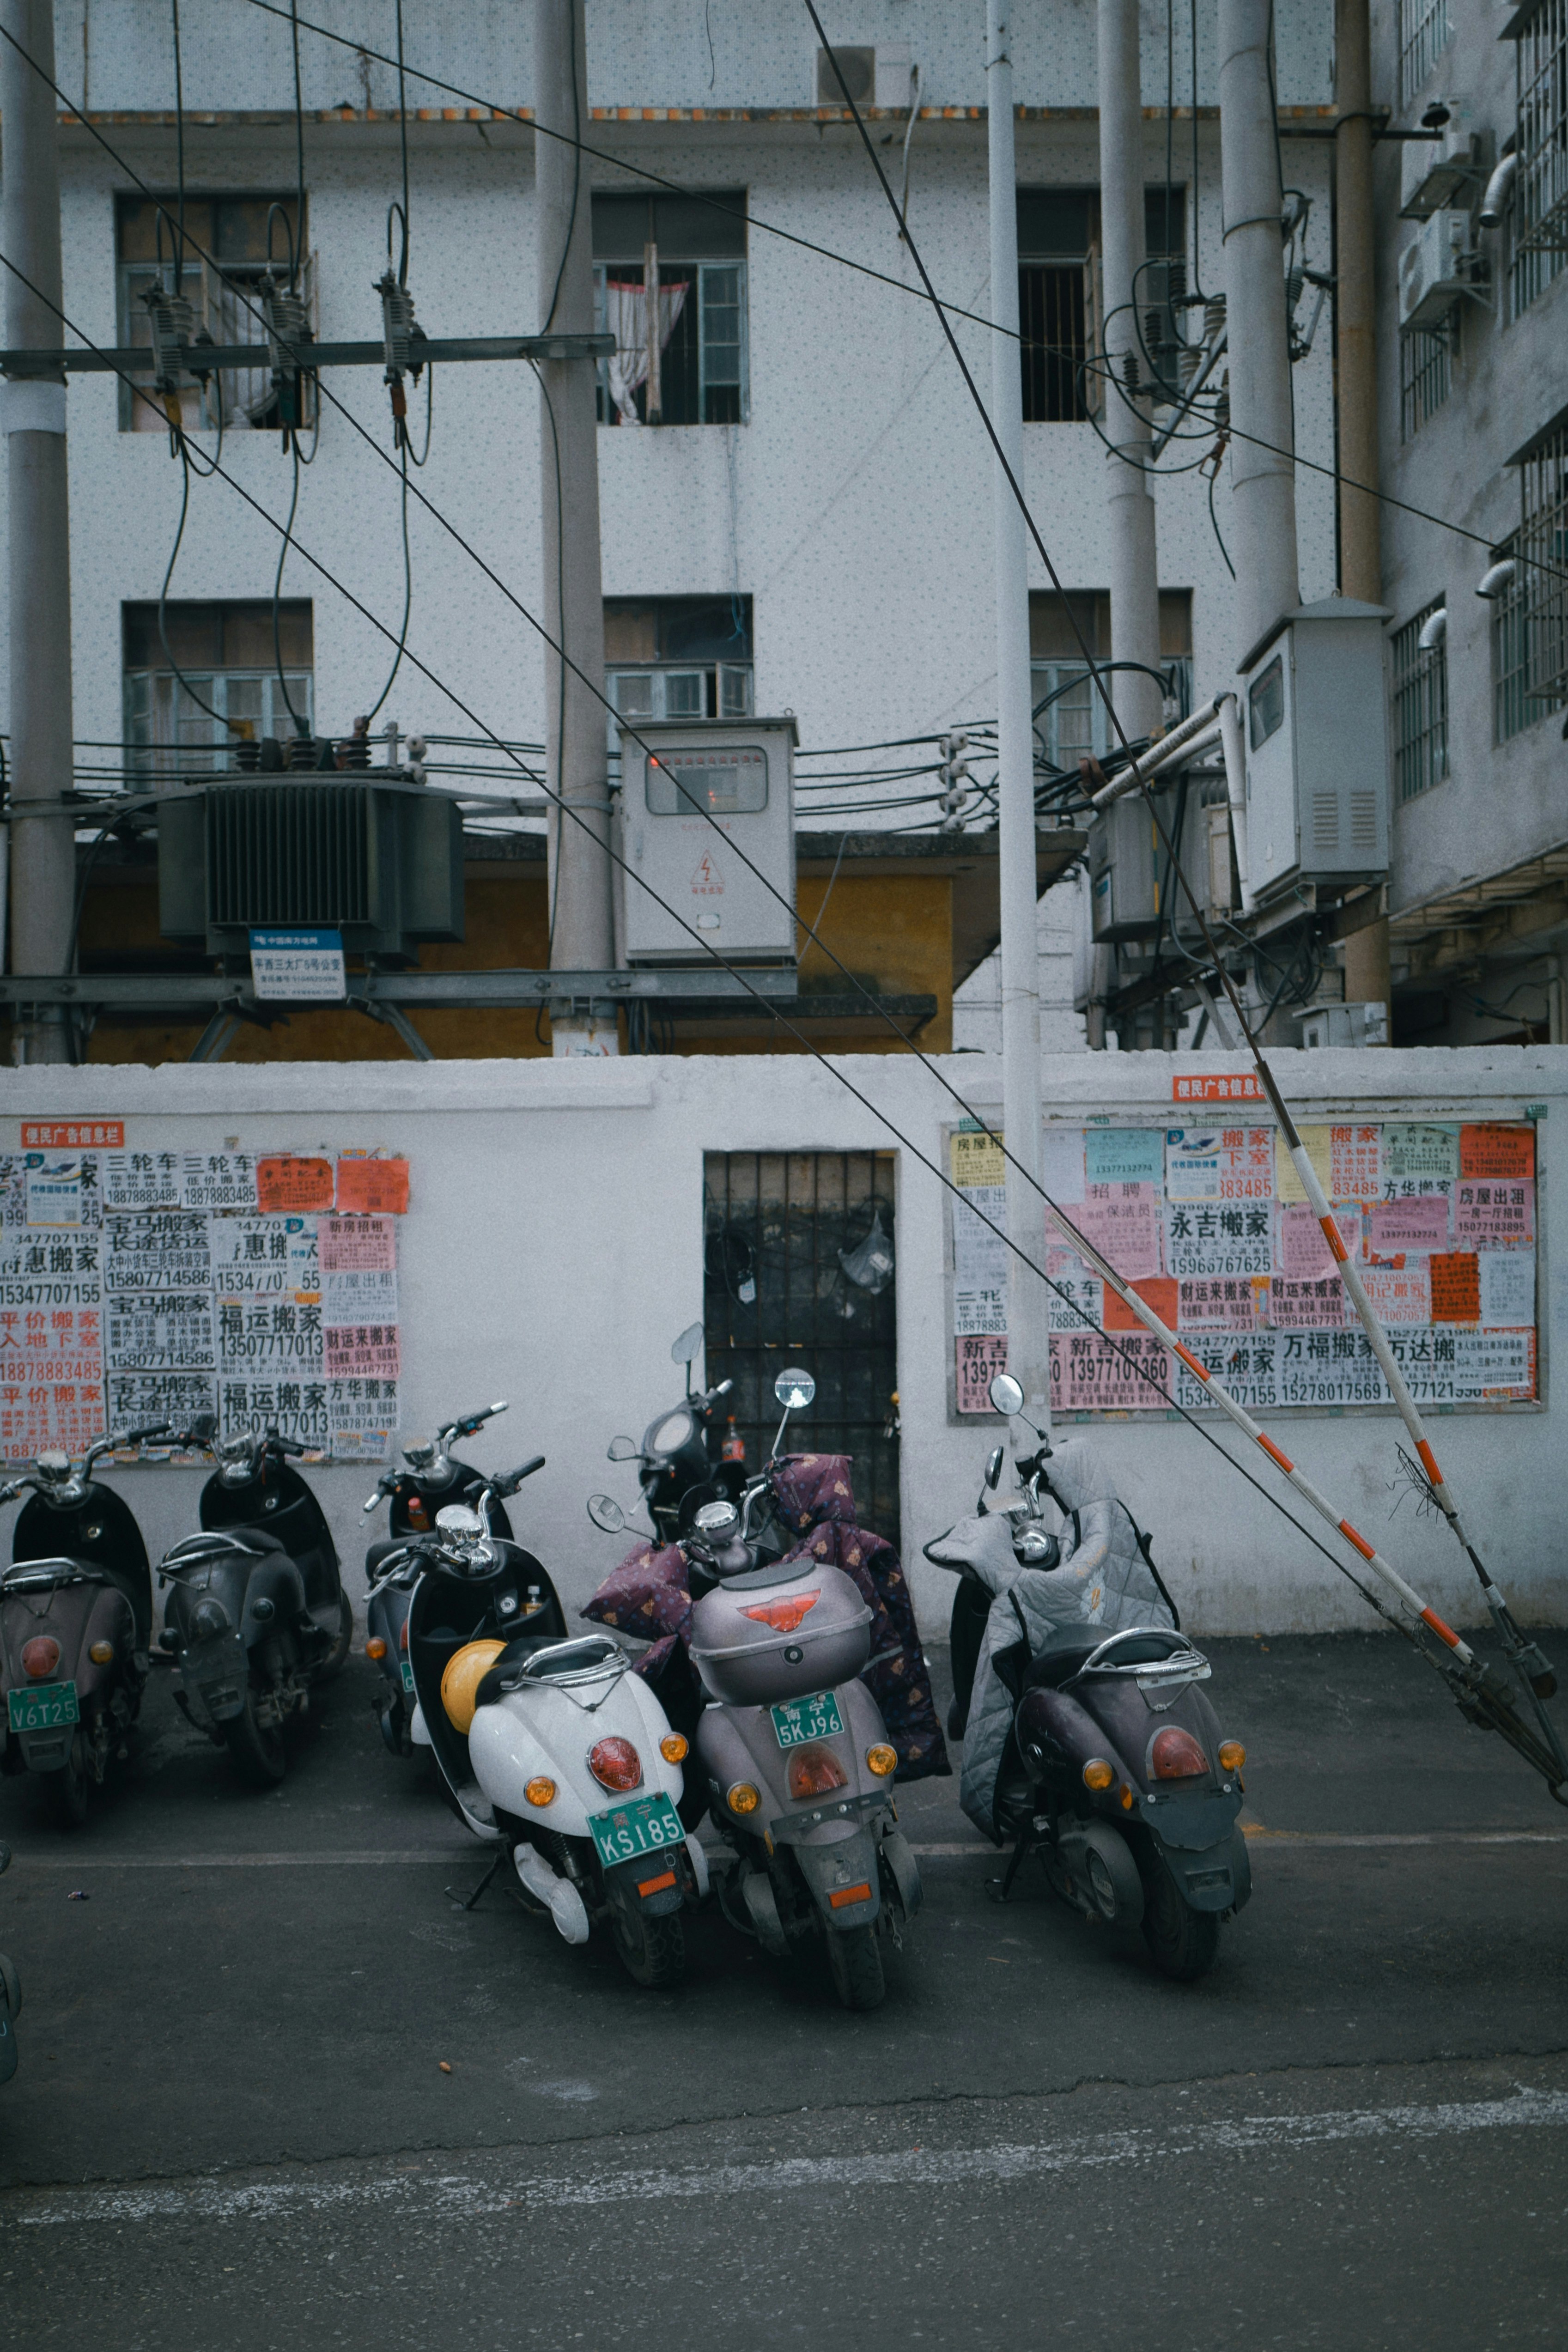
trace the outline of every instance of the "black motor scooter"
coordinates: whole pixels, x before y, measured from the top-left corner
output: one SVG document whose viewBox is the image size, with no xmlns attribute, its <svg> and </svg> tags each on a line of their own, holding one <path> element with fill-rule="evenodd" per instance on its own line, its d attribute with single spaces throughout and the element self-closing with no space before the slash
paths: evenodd
<svg viewBox="0 0 1568 2352">
<path fill-rule="evenodd" d="M 748 1486 L 744 1461 L 727 1456 L 716 1412 L 717 1404 L 733 1389 L 731 1379 L 700 1392 L 691 1386 L 691 1365 L 703 1345 L 703 1325 L 695 1322 L 675 1340 L 670 1350 L 672 1360 L 685 1368 L 685 1400 L 650 1423 L 640 1444 L 629 1435 L 616 1435 L 606 1451 L 612 1462 L 637 1461 L 643 1496 L 660 1546 L 675 1542 L 693 1527 L 698 1510 L 713 1501 L 739 1502 Z M 589 1506 L 597 1525 L 606 1525 Z"/>
<path fill-rule="evenodd" d="M 1201 1685 L 1210 1678 L 1210 1664 L 1176 1625 L 1059 1622 L 1036 1639 L 1021 1579 L 1009 1589 L 1019 1638 L 991 1651 L 989 1664 L 1010 1705 L 1013 1723 L 998 1764 L 992 1822 L 1014 1849 L 996 1893 L 1005 1902 L 1026 1857 L 1037 1853 L 1053 1891 L 1092 1923 L 1142 1930 L 1154 1965 L 1168 1978 L 1189 1982 L 1206 1973 L 1217 1956 L 1219 1927 L 1247 1902 L 1251 1890 L 1249 1858 L 1241 1829 L 1243 1745 L 1226 1738 Z M 1052 1534 L 1043 1523 L 1051 1496 L 1051 1446 L 1042 1439 L 1039 1453 L 1016 1464 L 1020 1487 L 999 1495 L 1004 1449 L 990 1454 L 977 1516 L 924 1547 L 929 1560 L 961 1573 L 973 1607 L 953 1616 L 953 1658 L 959 1717 L 968 1717 L 980 1640 L 998 1588 L 992 1573 L 997 1529 L 1005 1526 L 1016 1568 L 1044 1580 L 1073 1570 L 1072 1533 Z M 1016 1419 L 1025 1404 L 1020 1383 L 1003 1373 L 991 1385 L 993 1408 Z M 1144 1538 L 1139 1540 L 1152 1580 L 1160 1584 Z M 1073 1512 L 1079 1535 L 1088 1513 Z"/>
<path fill-rule="evenodd" d="M 13 1963 L 5 1955 L 0 1953 L 0 2083 L 9 2081 L 16 2070 L 17 2052 L 15 2026 L 22 2004 L 22 1994 L 19 1978 Z M 11 1853 L 7 1846 L 0 1843 L 0 1875 L 10 1867 Z"/>
<path fill-rule="evenodd" d="M 165 1433 L 160 1424 L 100 1439 L 78 1463 L 53 1450 L 38 1455 L 34 1470 L 0 1486 L 0 1503 L 31 1490 L 12 1530 L 12 1563 L 0 1580 L 0 1687 L 5 1694 L 3 1769 L 32 1776 L 59 1825 L 78 1826 L 87 1818 L 89 1788 L 102 1784 L 111 1760 L 124 1760 L 127 1736 L 139 1713 L 148 1673 L 153 1614 L 152 1578 L 147 1550 L 134 1515 L 123 1498 L 92 1475 L 103 1454 L 137 1446 Z"/>
<path fill-rule="evenodd" d="M 405 1635 L 410 1586 L 400 1580 L 380 1580 L 383 1563 L 413 1538 L 433 1531 L 439 1510 L 454 1503 L 474 1507 L 487 1483 L 479 1470 L 448 1454 L 452 1442 L 474 1435 L 487 1422 L 509 1410 L 503 1400 L 441 1426 L 433 1438 L 404 1448 L 404 1467 L 388 1468 L 362 1508 L 366 1516 L 390 1499 L 390 1536 L 370 1543 L 365 1555 L 365 1575 L 373 1594 L 366 1606 L 366 1654 L 379 1666 L 382 1686 L 371 1702 L 388 1751 L 403 1758 L 412 1754 L 413 1682 Z M 491 1533 L 510 1541 L 513 1533 L 503 1504 L 493 1498 L 488 1509 Z M 559 1603 L 552 1590 L 550 1597 L 559 1614 Z"/>
<path fill-rule="evenodd" d="M 287 1769 L 282 1728 L 290 1717 L 309 1711 L 310 1687 L 339 1671 L 348 1656 L 353 1621 L 330 1528 L 319 1500 L 289 1460 L 304 1449 L 272 1428 L 215 1442 L 210 1428 L 200 1423 L 184 1441 L 211 1448 L 218 1465 L 200 1496 L 201 1532 L 176 1544 L 159 1564 L 159 1584 L 170 1588 L 160 1645 L 174 1654 L 182 1682 L 174 1698 L 191 1723 L 218 1746 L 227 1745 L 238 1778 L 252 1787 L 272 1786 Z"/>
</svg>

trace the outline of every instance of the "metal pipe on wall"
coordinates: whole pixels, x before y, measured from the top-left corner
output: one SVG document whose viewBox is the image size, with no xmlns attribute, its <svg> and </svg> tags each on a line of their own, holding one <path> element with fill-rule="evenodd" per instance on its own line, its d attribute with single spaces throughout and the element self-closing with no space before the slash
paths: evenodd
<svg viewBox="0 0 1568 2352">
<path fill-rule="evenodd" d="M 1106 373 L 1103 429 L 1116 454 L 1108 454 L 1106 488 L 1112 660 L 1160 667 L 1160 641 L 1155 505 L 1146 471 L 1152 437 L 1149 401 L 1133 388 L 1142 377 L 1135 305 L 1144 287 L 1146 253 L 1138 0 L 1098 0 L 1098 45 L 1100 219 Z M 1163 698 L 1157 679 L 1136 671 L 1116 669 L 1108 680 L 1120 719 L 1129 738 L 1147 737 L 1161 724 Z"/>
<path fill-rule="evenodd" d="M 1293 450 L 1293 414 L 1281 231 L 1282 202 L 1271 64 L 1272 0 L 1218 0 L 1218 41 L 1224 248 L 1231 415 L 1238 436 L 1231 442 L 1236 574 L 1236 654 L 1239 661 L 1300 598 Z"/>
<path fill-rule="evenodd" d="M 552 806 L 549 826 L 550 956 L 552 970 L 602 971 L 613 968 L 615 950 L 605 716 L 603 701 L 604 643 L 595 362 L 584 359 L 542 361 L 541 478 L 543 613 L 546 631 L 584 676 L 568 668 L 552 650 L 546 653 L 546 770 L 550 785 L 578 815 L 569 817 Z M 588 119 L 584 0 L 535 0 L 535 105 L 539 122 L 563 135 L 533 142 L 540 331 L 590 334 L 595 331 L 591 229 L 591 184 L 576 142 Z M 551 1008 L 554 1054 L 613 1054 L 618 1049 L 614 1006 L 572 1007 Z"/>
<path fill-rule="evenodd" d="M 1034 756 L 1026 547 L 1023 517 L 999 464 L 993 468 L 997 646 L 999 858 L 1004 1106 L 1008 1232 L 1026 1248 L 1044 1242 L 1038 1183 L 1041 1158 L 1041 1095 Z M 1017 480 L 1024 479 L 1014 106 L 1007 0 L 988 0 L 986 67 L 992 319 L 1000 331 L 992 336 L 992 416 L 997 437 Z M 1008 1283 L 1008 1365 L 1024 1388 L 1029 1417 L 1041 1426 L 1049 1425 L 1048 1296 L 1039 1276 L 1011 1255 Z"/>
<path fill-rule="evenodd" d="M 7 382 L 3 394 L 8 477 L 12 969 L 19 973 L 58 974 L 69 968 L 75 892 L 75 829 L 65 801 L 73 782 L 69 530 L 64 372 Z M 3 24 L 10 38 L 0 46 L 0 114 L 5 143 L 0 163 L 0 239 L 21 276 L 6 272 L 5 327 L 10 348 L 58 349 L 63 302 L 52 0 L 3 0 Z M 69 1058 L 60 1012 L 42 1009 L 16 1031 L 16 1058 L 58 1063 Z"/>
</svg>

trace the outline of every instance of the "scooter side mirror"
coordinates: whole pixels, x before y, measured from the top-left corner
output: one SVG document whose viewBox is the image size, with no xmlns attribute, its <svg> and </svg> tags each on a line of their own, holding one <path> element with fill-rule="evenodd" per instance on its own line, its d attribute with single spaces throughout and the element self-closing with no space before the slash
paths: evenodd
<svg viewBox="0 0 1568 2352">
<path fill-rule="evenodd" d="M 999 1446 L 992 1450 L 988 1456 L 984 1475 L 984 1484 L 987 1489 L 994 1490 L 997 1486 L 1005 1457 L 1005 1449 Z"/>
<path fill-rule="evenodd" d="M 671 1345 L 671 1360 L 679 1365 L 689 1365 L 701 1350 L 704 1339 L 704 1326 L 700 1320 L 689 1326 Z"/>
<path fill-rule="evenodd" d="M 631 1436 L 618 1434 L 613 1438 L 607 1450 L 607 1459 L 616 1463 L 640 1458 L 640 1448 Z"/>
<path fill-rule="evenodd" d="M 989 1402 L 997 1413 L 1005 1417 L 1015 1417 L 1022 1412 L 1025 1402 L 1024 1391 L 1016 1379 L 1008 1373 L 999 1373 L 993 1379 L 988 1391 Z"/>
<path fill-rule="evenodd" d="M 621 1506 L 610 1496 L 599 1492 L 588 1497 L 586 1507 L 592 1523 L 604 1533 L 615 1534 L 623 1531 L 626 1524 L 626 1515 Z"/>
</svg>

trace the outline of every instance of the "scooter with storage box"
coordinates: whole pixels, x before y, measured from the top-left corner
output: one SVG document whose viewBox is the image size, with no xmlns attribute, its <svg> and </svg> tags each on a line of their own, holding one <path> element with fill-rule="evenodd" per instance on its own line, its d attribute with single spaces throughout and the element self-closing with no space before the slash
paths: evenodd
<svg viewBox="0 0 1568 2352">
<path fill-rule="evenodd" d="M 371 1705 L 390 1753 L 406 1758 L 415 1752 L 409 1733 L 414 1704 L 405 1631 L 410 1588 L 396 1580 L 383 1580 L 382 1565 L 412 1537 L 432 1531 L 440 1509 L 454 1503 L 473 1506 L 485 1487 L 485 1474 L 448 1453 L 453 1441 L 474 1435 L 486 1423 L 509 1410 L 504 1400 L 441 1425 L 433 1437 L 404 1448 L 402 1467 L 389 1468 L 362 1508 L 366 1515 L 390 1501 L 390 1536 L 370 1543 L 365 1555 L 366 1580 L 375 1592 L 366 1610 L 366 1654 L 380 1668 L 381 1686 Z M 564 1616 L 547 1577 L 532 1595 L 553 1612 L 553 1617 L 539 1619 L 539 1630 L 565 1634 Z M 509 1541 L 513 1534 L 503 1503 L 493 1496 L 488 1511 L 490 1532 Z"/>
<path fill-rule="evenodd" d="M 5 1695 L 4 1769 L 31 1774 L 59 1826 L 79 1826 L 87 1817 L 89 1790 L 104 1781 L 111 1762 L 125 1759 L 128 1735 L 139 1714 L 149 1668 L 153 1603 L 150 1559 L 136 1518 L 125 1500 L 92 1474 L 105 1454 L 129 1450 L 164 1433 L 161 1424 L 100 1439 L 74 1464 L 60 1451 L 41 1454 L 32 1471 L 0 1486 L 0 1503 L 31 1490 L 12 1533 L 12 1563 L 0 1581 L 0 1685 Z"/>
<path fill-rule="evenodd" d="M 342 1670 L 353 1638 L 353 1609 L 342 1586 L 335 1544 L 320 1502 L 292 1462 L 304 1449 L 273 1429 L 250 1431 L 217 1442 L 205 1419 L 183 1441 L 213 1450 L 217 1465 L 199 1501 L 202 1531 L 177 1543 L 159 1564 L 159 1583 L 168 1591 L 161 1646 L 173 1653 L 181 1678 L 174 1698 L 192 1725 L 228 1750 L 237 1776 L 247 1785 L 262 1789 L 281 1780 L 287 1766 L 284 1725 L 309 1711 L 310 1687 Z"/>
<path fill-rule="evenodd" d="M 726 1916 L 775 1957 L 790 1958 L 817 1941 L 825 1945 L 836 1991 L 847 2009 L 873 2009 L 885 1996 L 884 1945 L 898 1944 L 922 1901 L 918 1864 L 897 1824 L 890 1783 L 899 1761 L 875 1700 L 858 1677 L 868 1662 L 871 1614 L 853 1580 L 830 1563 L 767 1559 L 756 1541 L 766 1508 L 764 1480 L 748 1486 L 741 1506 L 720 1499 L 700 1506 L 683 1548 L 693 1570 L 689 1653 L 707 1696 L 694 1738 L 714 1822 L 738 1859 L 719 1890 Z M 811 1402 L 816 1383 L 808 1372 L 788 1367 L 773 1384 L 784 1414 L 773 1451 L 777 1455 L 789 1413 Z"/>
<path fill-rule="evenodd" d="M 488 1535 L 480 1510 L 453 1505 L 440 1512 L 435 1535 L 413 1540 L 404 1561 L 387 1560 L 387 1573 L 414 1578 L 407 1622 L 417 1705 L 412 1738 L 431 1747 L 455 1809 L 476 1837 L 496 1849 L 491 1867 L 468 1900 L 469 1908 L 508 1860 L 529 1907 L 549 1916 L 567 1943 L 585 1943 L 595 1922 L 607 1924 L 619 1958 L 636 1982 L 652 1987 L 674 1981 L 685 1968 L 681 1909 L 707 1893 L 707 1870 L 700 1844 L 686 1834 L 678 1812 L 687 1747 L 617 1643 L 602 1633 L 565 1642 L 531 1630 L 521 1597 L 530 1580 L 543 1573 L 521 1548 Z"/>
</svg>

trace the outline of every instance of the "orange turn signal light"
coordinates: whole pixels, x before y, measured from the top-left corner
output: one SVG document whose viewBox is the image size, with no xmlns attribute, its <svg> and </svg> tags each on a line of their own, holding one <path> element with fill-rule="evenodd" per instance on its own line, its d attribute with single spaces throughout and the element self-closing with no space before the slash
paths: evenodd
<svg viewBox="0 0 1568 2352">
<path fill-rule="evenodd" d="M 548 1777 L 539 1776 L 527 1780 L 524 1790 L 525 1800 L 531 1806 L 541 1809 L 548 1806 L 556 1799 L 557 1784 Z"/>
<path fill-rule="evenodd" d="M 689 1743 L 683 1736 L 672 1732 L 659 1741 L 660 1755 L 670 1764 L 680 1764 L 689 1754 Z"/>
<path fill-rule="evenodd" d="M 113 1644 L 106 1640 L 100 1640 L 89 1644 L 89 1656 L 91 1662 L 103 1666 L 112 1662 L 114 1655 Z"/>
<path fill-rule="evenodd" d="M 866 1755 L 867 1763 L 870 1770 L 879 1777 L 889 1777 L 896 1770 L 898 1763 L 897 1750 L 889 1743 L 876 1743 L 868 1748 Z"/>
<path fill-rule="evenodd" d="M 1096 1758 L 1087 1762 L 1082 1770 L 1082 1777 L 1085 1786 L 1093 1790 L 1102 1790 L 1110 1787 L 1114 1778 L 1113 1767 L 1106 1759 Z"/>
<path fill-rule="evenodd" d="M 379 1661 L 386 1655 L 387 1647 L 385 1640 L 379 1636 L 372 1636 L 365 1643 L 365 1654 L 371 1660 Z"/>
<path fill-rule="evenodd" d="M 1121 1805 L 1124 1811 L 1131 1811 L 1133 1804 L 1133 1793 L 1130 1784 L 1123 1782 L 1119 1792 Z"/>
<path fill-rule="evenodd" d="M 761 1801 L 759 1790 L 751 1783 L 742 1781 L 731 1785 L 727 1792 L 726 1801 L 731 1811 L 736 1814 L 748 1815 L 757 1810 Z"/>
<path fill-rule="evenodd" d="M 1218 1759 L 1222 1768 L 1227 1771 L 1238 1771 L 1246 1761 L 1246 1749 L 1242 1743 L 1231 1739 L 1221 1743 L 1217 1751 Z"/>
</svg>

